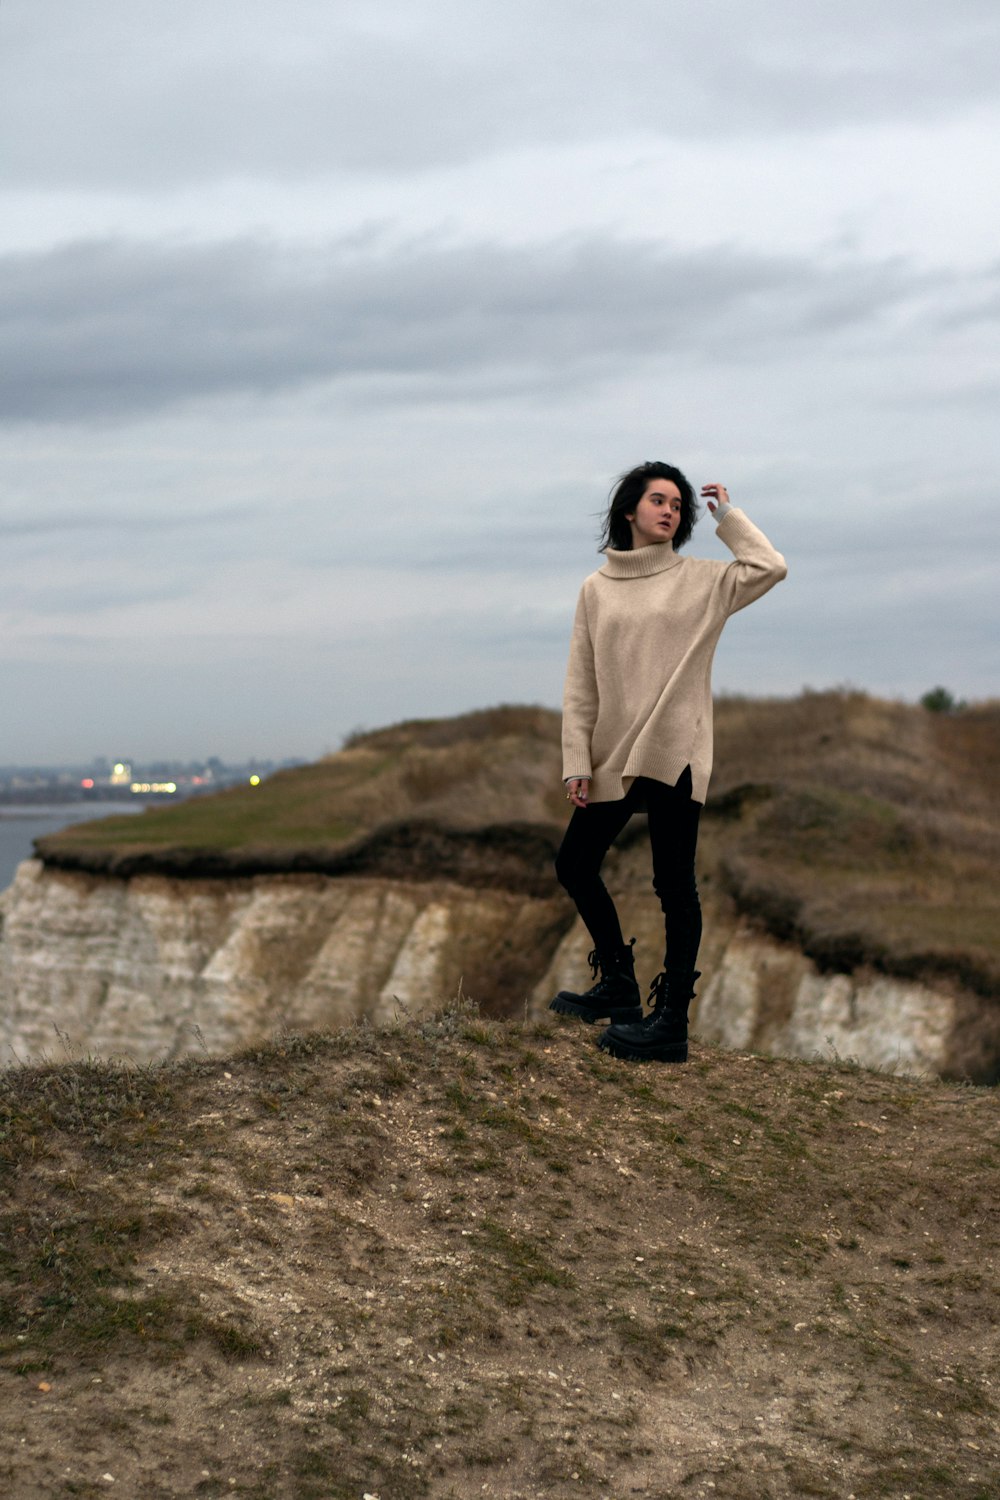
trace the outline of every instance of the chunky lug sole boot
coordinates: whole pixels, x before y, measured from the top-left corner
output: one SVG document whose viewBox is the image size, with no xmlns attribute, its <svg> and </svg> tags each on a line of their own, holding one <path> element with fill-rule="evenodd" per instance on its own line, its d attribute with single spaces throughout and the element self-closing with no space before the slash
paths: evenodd
<svg viewBox="0 0 1000 1500">
<path fill-rule="evenodd" d="M 633 938 L 629 944 L 604 955 L 595 950 L 588 956 L 593 978 L 600 972 L 601 977 L 589 991 L 580 994 L 561 990 L 551 1002 L 549 1008 L 558 1013 L 577 1017 L 590 1024 L 605 1020 L 617 1025 L 641 1021 L 643 1015 L 640 994 L 634 975 Z"/>
<path fill-rule="evenodd" d="M 637 1024 L 609 1026 L 599 1039 L 598 1046 L 612 1056 L 635 1061 L 652 1060 L 678 1064 L 686 1063 L 688 1056 L 688 1007 L 693 995 L 694 982 L 701 976 L 698 970 L 687 978 L 661 973 L 652 982 L 649 997 L 653 1010 Z"/>
</svg>

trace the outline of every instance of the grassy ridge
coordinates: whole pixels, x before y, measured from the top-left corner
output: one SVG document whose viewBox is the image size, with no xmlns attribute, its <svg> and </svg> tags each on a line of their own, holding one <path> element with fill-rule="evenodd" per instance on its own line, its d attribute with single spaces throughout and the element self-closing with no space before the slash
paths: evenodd
<svg viewBox="0 0 1000 1500">
<path fill-rule="evenodd" d="M 147 1496 L 441 1497 L 717 1496 L 724 1500 L 992 1499 L 1000 1490 L 995 1187 L 1000 1141 L 992 1091 L 698 1048 L 688 1069 L 638 1069 L 603 1057 L 577 1026 L 488 1022 L 460 1001 L 425 1021 L 296 1037 L 233 1058 L 143 1069 L 73 1063 L 0 1074 L 0 1380 L 7 1435 L 0 1476 L 18 1497 L 93 1496 L 108 1489 Z"/>
<path fill-rule="evenodd" d="M 544 846 L 547 855 L 564 807 L 557 768 L 559 725 L 557 716 L 544 709 L 502 707 L 450 720 L 419 721 L 357 737 L 342 751 L 315 764 L 280 772 L 256 787 L 245 786 L 171 806 L 152 808 L 139 817 L 119 817 L 79 824 L 36 842 L 41 857 L 52 865 L 118 874 L 160 869 L 173 874 L 219 874 L 288 869 L 350 869 L 349 856 L 398 827 L 475 834 L 498 825 L 533 825 L 552 834 Z M 428 837 L 429 858 L 434 859 L 435 841 Z M 533 869 L 538 860 L 533 850 L 527 862 Z"/>
<path fill-rule="evenodd" d="M 990 998 L 1000 992 L 1000 897 L 994 876 L 1000 857 L 1000 704 L 985 704 L 947 716 L 846 691 L 779 700 L 721 699 L 716 705 L 716 761 L 702 844 L 702 868 L 719 879 L 738 906 L 777 936 L 800 944 L 823 968 L 848 969 L 865 963 L 907 977 L 946 976 Z M 40 853 L 50 863 L 120 874 L 151 870 L 204 875 L 294 869 L 434 876 L 543 893 L 552 889 L 550 859 L 567 813 L 559 777 L 559 716 L 544 709 L 507 706 L 444 720 L 413 721 L 355 737 L 344 750 L 315 765 L 280 773 L 264 783 L 130 818 L 82 824 L 39 841 Z"/>
</svg>

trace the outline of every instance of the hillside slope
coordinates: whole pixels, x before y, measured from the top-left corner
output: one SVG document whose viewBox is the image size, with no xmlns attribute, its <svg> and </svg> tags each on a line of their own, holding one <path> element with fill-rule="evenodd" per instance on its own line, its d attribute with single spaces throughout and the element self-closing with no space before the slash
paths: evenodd
<svg viewBox="0 0 1000 1500">
<path fill-rule="evenodd" d="M 447 879 L 532 893 L 551 891 L 551 854 L 564 807 L 558 768 L 559 717 L 542 708 L 499 707 L 450 719 L 415 721 L 355 738 L 345 749 L 314 764 L 278 772 L 256 787 L 239 787 L 172 806 L 149 808 L 141 818 L 117 817 L 74 826 L 36 843 L 48 865 L 122 877 L 151 873 L 199 878 L 289 872 Z"/>
<path fill-rule="evenodd" d="M 773 935 L 799 947 L 824 970 L 845 972 L 863 965 L 905 978 L 944 979 L 994 1002 L 1000 995 L 1000 892 L 994 875 L 1000 861 L 1000 704 L 988 703 L 948 716 L 854 692 L 827 692 L 785 700 L 720 699 L 716 706 L 716 764 L 701 840 L 700 867 L 707 879 L 720 881 L 736 907 Z M 49 866 L 119 876 L 148 872 L 201 878 L 287 871 L 441 880 L 541 897 L 553 894 L 551 860 L 567 816 L 559 776 L 559 716 L 542 708 L 503 707 L 443 720 L 415 721 L 357 737 L 346 749 L 313 766 L 282 772 L 256 789 L 246 788 L 129 818 L 82 824 L 39 841 L 40 855 Z M 633 819 L 631 839 L 642 839 L 641 826 Z"/>
<path fill-rule="evenodd" d="M 700 1048 L 688 1069 L 637 1068 L 605 1058 L 576 1026 L 487 1021 L 459 1002 L 428 1020 L 299 1037 L 233 1058 L 134 1070 L 76 1063 L 0 1074 L 0 1385 L 6 1421 L 0 1480 L 20 1500 L 104 1494 L 345 1500 L 445 1497 L 708 1496 L 737 1500 L 910 1496 L 918 1500 L 992 1500 L 1000 1491 L 996 1186 L 1000 1136 L 993 1092 Z"/>
</svg>

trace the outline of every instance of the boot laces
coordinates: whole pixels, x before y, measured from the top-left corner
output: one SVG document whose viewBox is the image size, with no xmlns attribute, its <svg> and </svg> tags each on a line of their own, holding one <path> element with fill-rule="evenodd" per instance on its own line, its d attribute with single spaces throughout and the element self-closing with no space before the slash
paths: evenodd
<svg viewBox="0 0 1000 1500">
<path fill-rule="evenodd" d="M 654 977 L 651 983 L 647 1000 L 651 1014 L 656 1014 L 665 1007 L 667 996 L 667 975 L 664 971 Z"/>
<path fill-rule="evenodd" d="M 670 980 L 667 971 L 662 971 L 651 982 L 647 1003 L 651 1008 L 651 1015 L 657 1014 L 669 1005 L 670 997 Z M 674 976 L 676 985 L 675 994 L 679 1003 L 684 1005 L 685 1001 L 681 997 L 693 999 L 694 986 L 702 971 L 694 970 L 688 982 L 677 980 L 677 975 Z"/>
<path fill-rule="evenodd" d="M 591 978 L 596 981 L 599 973 L 603 978 L 607 978 L 613 966 L 616 970 L 619 966 L 611 949 L 605 954 L 603 964 L 600 952 L 596 947 L 589 953 L 587 961 L 591 970 Z M 621 956 L 623 960 L 630 960 L 636 939 L 633 937 L 628 944 L 622 945 Z"/>
</svg>

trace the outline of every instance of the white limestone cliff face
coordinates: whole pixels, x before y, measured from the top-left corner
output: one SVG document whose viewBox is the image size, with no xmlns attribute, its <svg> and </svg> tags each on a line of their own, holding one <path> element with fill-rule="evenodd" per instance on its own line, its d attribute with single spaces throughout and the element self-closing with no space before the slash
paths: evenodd
<svg viewBox="0 0 1000 1500">
<path fill-rule="evenodd" d="M 460 984 L 476 998 L 497 990 L 507 974 L 511 993 L 517 984 L 516 961 L 526 952 L 550 953 L 558 938 L 552 903 L 499 891 L 470 890 L 447 882 L 409 883 L 381 879 L 289 875 L 208 881 L 143 875 L 125 880 L 51 869 L 29 859 L 0 899 L 0 1066 L 18 1058 L 62 1057 L 64 1044 L 73 1055 L 125 1055 L 140 1062 L 196 1052 L 224 1053 L 271 1036 L 282 1027 L 300 1029 L 337 1027 L 359 1017 L 389 1019 L 402 1006 L 413 1014 L 435 1007 L 455 994 Z"/>
<path fill-rule="evenodd" d="M 733 1049 L 766 1052 L 789 1057 L 853 1060 L 869 1068 L 912 1074 L 944 1073 L 955 1067 L 956 1031 L 962 1019 L 957 995 L 947 990 L 875 973 L 823 974 L 801 953 L 739 923 L 698 1003 L 696 1025 L 699 1035 Z"/>
<path fill-rule="evenodd" d="M 587 987 L 589 937 L 578 920 L 567 929 L 566 903 L 436 882 L 300 875 L 194 880 L 149 875 L 123 879 L 55 870 L 29 859 L 0 900 L 0 1067 L 17 1058 L 123 1055 L 142 1062 L 202 1051 L 221 1055 L 272 1036 L 280 1029 L 334 1028 L 366 1015 L 376 1021 L 432 1009 L 456 994 L 458 987 L 497 1013 L 543 1015 L 557 989 Z M 878 1069 L 995 1079 L 1000 1043 L 997 1007 L 963 991 L 871 974 L 823 974 L 799 951 L 757 932 L 709 887 L 703 890 L 705 933 L 700 961 L 704 973 L 692 1015 L 694 1034 L 727 1047 L 804 1058 L 839 1056 Z M 662 927 L 642 853 L 628 853 L 611 883 L 628 936 L 636 935 L 637 974 L 644 989 L 662 964 Z"/>
</svg>

